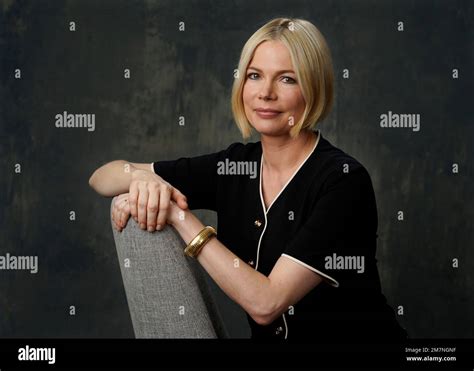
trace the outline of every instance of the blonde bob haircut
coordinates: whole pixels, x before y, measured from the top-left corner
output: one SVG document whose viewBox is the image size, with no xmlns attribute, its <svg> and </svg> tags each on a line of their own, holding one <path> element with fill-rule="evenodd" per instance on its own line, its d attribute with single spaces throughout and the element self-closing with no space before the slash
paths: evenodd
<svg viewBox="0 0 474 371">
<path fill-rule="evenodd" d="M 252 35 L 245 44 L 242 50 L 232 89 L 231 105 L 234 119 L 245 140 L 250 136 L 253 128 L 247 118 L 245 113 L 242 95 L 247 73 L 247 69 L 257 47 L 265 41 L 280 41 L 288 48 L 301 91 L 305 101 L 305 109 L 299 122 L 295 123 L 290 131 L 291 138 L 297 136 L 302 129 L 312 129 L 329 114 L 333 104 L 334 84 L 334 74 L 332 60 L 329 48 L 324 37 L 316 27 L 308 21 L 296 18 L 276 18 L 265 24 Z"/>
</svg>

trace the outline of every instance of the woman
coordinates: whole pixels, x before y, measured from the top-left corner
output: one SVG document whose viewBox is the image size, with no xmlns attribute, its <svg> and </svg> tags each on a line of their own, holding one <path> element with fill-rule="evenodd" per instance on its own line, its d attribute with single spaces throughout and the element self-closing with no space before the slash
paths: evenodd
<svg viewBox="0 0 474 371">
<path fill-rule="evenodd" d="M 145 229 L 151 232 L 162 229 L 166 222 L 175 228 L 188 246 L 186 252 L 195 257 L 225 293 L 243 308 L 248 316 L 253 338 L 311 339 L 315 341 L 339 341 L 365 339 L 373 341 L 405 339 L 406 333 L 398 324 L 382 293 L 376 265 L 377 212 L 374 192 L 369 174 L 359 162 L 331 144 L 315 127 L 330 111 L 333 100 L 333 73 L 331 55 L 324 38 L 314 25 L 305 20 L 277 18 L 267 23 L 251 36 L 243 48 L 232 93 L 233 114 L 245 140 L 254 128 L 260 135 L 261 141 L 256 143 L 234 143 L 224 150 L 203 156 L 143 164 L 114 161 L 96 170 L 90 180 L 91 186 L 104 196 L 118 196 L 112 216 L 118 229 L 124 228 L 130 215 Z M 210 227 L 205 227 L 193 213 L 191 209 L 209 209 L 218 212 L 218 236 Z M 258 171 L 258 177 L 248 173 L 253 164 Z"/>
</svg>

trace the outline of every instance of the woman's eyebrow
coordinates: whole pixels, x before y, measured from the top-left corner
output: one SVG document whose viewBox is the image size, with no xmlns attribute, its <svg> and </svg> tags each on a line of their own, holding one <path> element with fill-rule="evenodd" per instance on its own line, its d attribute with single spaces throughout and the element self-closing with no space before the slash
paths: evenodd
<svg viewBox="0 0 474 371">
<path fill-rule="evenodd" d="M 294 73 L 292 74 L 296 73 L 292 70 L 279 70 L 281 71 L 276 71 L 276 74 L 287 73 Z M 249 66 L 248 69 L 252 69 L 257 71 L 261 73 L 262 71 L 262 70 L 258 68 L 253 66 Z"/>
</svg>

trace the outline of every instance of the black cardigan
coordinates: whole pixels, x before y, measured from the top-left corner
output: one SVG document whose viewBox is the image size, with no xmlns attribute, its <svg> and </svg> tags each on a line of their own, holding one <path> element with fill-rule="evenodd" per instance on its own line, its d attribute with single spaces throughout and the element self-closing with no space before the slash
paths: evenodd
<svg viewBox="0 0 474 371">
<path fill-rule="evenodd" d="M 405 339 L 407 335 L 398 323 L 382 292 L 375 258 L 378 220 L 376 202 L 371 179 L 366 169 L 356 160 L 333 145 L 319 133 L 315 148 L 296 171 L 266 212 L 261 191 L 260 181 L 262 153 L 261 142 L 244 144 L 234 143 L 224 150 L 215 153 L 170 161 L 159 161 L 152 164 L 154 171 L 186 195 L 190 209 L 210 209 L 218 213 L 217 239 L 246 263 L 268 276 L 278 259 L 283 255 L 320 275 L 325 280 L 268 326 L 259 325 L 248 315 L 253 338 L 311 340 L 316 342 L 323 341 L 365 340 L 373 341 Z M 232 173 L 232 162 L 236 171 Z"/>
</svg>

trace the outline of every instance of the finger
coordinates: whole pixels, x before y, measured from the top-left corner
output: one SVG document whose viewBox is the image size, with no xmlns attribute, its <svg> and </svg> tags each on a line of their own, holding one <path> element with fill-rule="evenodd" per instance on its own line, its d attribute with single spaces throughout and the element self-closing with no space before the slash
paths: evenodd
<svg viewBox="0 0 474 371">
<path fill-rule="evenodd" d="M 113 221 L 114 219 L 114 212 L 115 208 L 116 196 L 113 200 L 113 205 L 112 207 L 110 216 Z"/>
<path fill-rule="evenodd" d="M 136 221 L 137 221 L 138 215 L 137 207 L 138 197 L 139 192 L 138 191 L 138 182 L 134 181 L 133 181 L 130 186 L 129 197 L 128 197 L 130 208 L 131 215 L 133 216 Z"/>
<path fill-rule="evenodd" d="M 119 231 L 121 231 L 123 228 L 124 227 L 122 223 L 122 211 L 124 200 L 123 200 L 117 205 L 116 205 L 114 213 L 114 219 Z"/>
<path fill-rule="evenodd" d="M 114 226 L 117 230 L 119 229 L 119 225 L 118 224 L 119 218 L 117 204 L 117 199 L 119 198 L 115 198 L 114 204 L 112 210 L 112 214 L 111 216 Z"/>
<path fill-rule="evenodd" d="M 128 201 L 125 199 L 123 199 L 118 207 L 118 213 L 119 219 L 118 217 L 120 227 L 125 227 L 124 220 L 124 212 L 125 206 Z"/>
<path fill-rule="evenodd" d="M 155 231 L 159 204 L 160 194 L 159 188 L 155 185 L 150 186 L 148 202 L 147 211 L 147 227 L 149 232 Z"/>
<path fill-rule="evenodd" d="M 185 195 L 180 192 L 177 188 L 173 187 L 172 188 L 172 193 L 171 198 L 177 203 L 179 207 L 183 209 L 187 209 L 188 208 L 187 199 Z"/>
<path fill-rule="evenodd" d="M 159 211 L 159 212 L 157 220 L 157 229 L 160 230 L 166 224 L 167 216 L 170 204 L 170 199 L 172 191 L 172 187 L 167 184 L 160 187 Z"/>
<path fill-rule="evenodd" d="M 114 212 L 112 212 L 112 224 L 114 228 L 118 230 L 118 226 L 116 220 L 115 222 Z"/>
<path fill-rule="evenodd" d="M 115 229 L 120 232 L 122 229 L 120 225 L 120 221 L 117 219 L 115 219 L 113 223 Z"/>
<path fill-rule="evenodd" d="M 112 203 L 113 201 L 113 205 L 111 211 L 111 217 L 113 221 L 114 217 L 115 208 L 118 196 L 116 196 L 115 198 L 114 196 Z"/>
<path fill-rule="evenodd" d="M 128 204 L 128 200 L 124 200 L 124 202 L 121 211 L 121 227 L 124 228 L 125 228 L 126 225 L 130 216 Z"/>
<path fill-rule="evenodd" d="M 146 210 L 148 202 L 148 190 L 145 184 L 141 183 L 139 186 L 138 207 L 138 217 L 139 225 L 141 229 L 145 229 L 146 227 L 146 221 L 147 223 L 146 216 L 147 210 Z"/>
<path fill-rule="evenodd" d="M 131 216 L 130 209 L 130 205 L 128 199 L 125 204 L 125 212 L 127 213 L 129 217 Z"/>
</svg>

